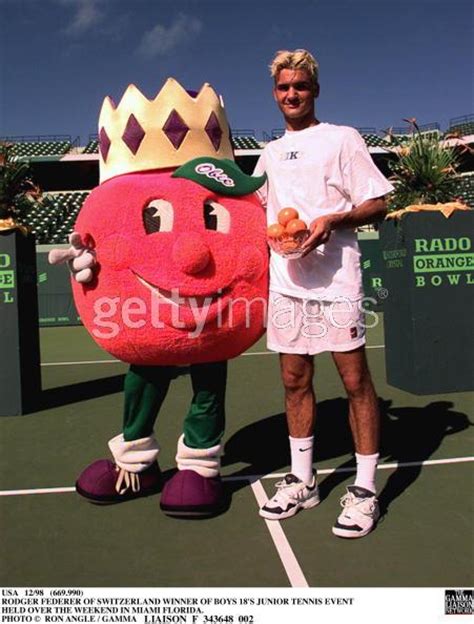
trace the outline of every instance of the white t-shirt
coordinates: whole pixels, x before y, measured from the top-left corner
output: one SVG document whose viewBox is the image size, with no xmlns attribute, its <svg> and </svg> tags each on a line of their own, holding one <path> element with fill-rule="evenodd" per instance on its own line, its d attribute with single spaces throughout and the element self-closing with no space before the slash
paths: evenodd
<svg viewBox="0 0 474 624">
<path fill-rule="evenodd" d="M 326 123 L 322 123 L 299 131 L 286 131 L 283 137 L 266 145 L 256 165 L 254 176 L 267 172 L 268 182 L 259 190 L 259 195 L 267 209 L 267 224 L 276 223 L 278 212 L 284 207 L 293 207 L 297 209 L 301 218 L 309 225 L 316 217 L 335 212 L 347 212 L 369 199 L 380 197 L 393 190 L 392 186 L 375 166 L 363 139 L 355 129 Z M 272 251 L 270 266 L 270 289 L 276 292 L 305 299 L 313 298 L 331 301 L 339 297 L 347 297 L 354 300 L 363 296 L 359 249 L 356 232 L 352 229 L 339 229 L 332 232 L 328 242 L 300 259 L 287 260 Z"/>
</svg>

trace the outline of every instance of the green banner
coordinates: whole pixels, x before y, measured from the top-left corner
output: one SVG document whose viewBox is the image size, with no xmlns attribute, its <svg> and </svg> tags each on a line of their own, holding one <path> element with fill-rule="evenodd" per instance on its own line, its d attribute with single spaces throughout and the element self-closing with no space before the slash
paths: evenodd
<svg viewBox="0 0 474 624">
<path fill-rule="evenodd" d="M 462 254 L 423 255 L 413 256 L 413 267 L 415 273 L 424 273 L 453 271 L 469 271 L 474 269 L 474 253 L 466 253 Z"/>
<path fill-rule="evenodd" d="M 369 233 L 359 237 L 359 245 L 361 252 L 361 263 L 363 279 L 363 285 L 365 296 L 371 298 L 373 303 L 370 309 L 375 310 L 380 310 L 383 304 L 383 301 L 386 295 L 386 291 L 384 288 L 382 277 L 384 268 L 378 235 L 377 233 Z"/>
<path fill-rule="evenodd" d="M 40 327 L 71 325 L 79 325 L 81 322 L 76 310 L 73 299 L 70 281 L 70 274 L 67 265 L 53 266 L 48 263 L 48 250 L 37 252 L 37 266 L 38 270 L 37 277 L 38 298 L 39 310 L 39 323 Z"/>
<path fill-rule="evenodd" d="M 0 289 L 13 289 L 15 286 L 15 274 L 13 270 L 0 270 Z"/>
</svg>

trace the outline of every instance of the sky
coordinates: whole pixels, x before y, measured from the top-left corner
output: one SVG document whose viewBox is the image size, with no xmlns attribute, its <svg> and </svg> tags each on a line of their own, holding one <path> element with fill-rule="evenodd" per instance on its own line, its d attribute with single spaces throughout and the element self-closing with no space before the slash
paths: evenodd
<svg viewBox="0 0 474 624">
<path fill-rule="evenodd" d="M 176 78 L 185 88 L 197 90 L 207 81 L 223 96 L 231 128 L 253 130 L 258 138 L 284 125 L 273 99 L 268 66 L 276 50 L 306 48 L 319 60 L 321 92 L 316 107 L 319 120 L 378 130 L 406 125 L 402 118 L 415 117 L 421 125 L 437 121 L 445 131 L 451 118 L 473 113 L 473 2 L 466 0 L 185 0 L 0 0 L 0 136 L 67 134 L 86 145 L 89 135 L 97 132 L 98 115 L 103 98 L 109 94 L 117 103 L 128 84 L 133 82 L 150 98 L 154 97 L 168 76 Z"/>
</svg>

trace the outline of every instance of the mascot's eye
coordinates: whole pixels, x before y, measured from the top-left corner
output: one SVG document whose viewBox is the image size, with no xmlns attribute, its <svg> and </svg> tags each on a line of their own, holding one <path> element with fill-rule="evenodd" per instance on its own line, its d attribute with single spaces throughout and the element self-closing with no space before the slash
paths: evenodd
<svg viewBox="0 0 474 624">
<path fill-rule="evenodd" d="M 204 218 L 206 229 L 214 230 L 223 233 L 228 233 L 230 228 L 230 214 L 227 208 L 215 201 L 207 200 L 209 201 L 204 202 Z"/>
<path fill-rule="evenodd" d="M 143 220 L 146 233 L 151 234 L 157 232 L 167 232 L 172 231 L 173 227 L 174 211 L 171 203 L 162 199 L 157 199 L 150 202 L 145 209 L 143 213 Z"/>
</svg>

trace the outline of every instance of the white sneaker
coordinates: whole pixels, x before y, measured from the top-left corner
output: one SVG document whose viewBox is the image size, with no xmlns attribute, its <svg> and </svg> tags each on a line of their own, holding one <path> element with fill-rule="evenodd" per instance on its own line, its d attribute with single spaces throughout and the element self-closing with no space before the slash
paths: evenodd
<svg viewBox="0 0 474 624">
<path fill-rule="evenodd" d="M 367 535 L 374 527 L 380 516 L 378 501 L 374 493 L 364 488 L 355 485 L 347 487 L 347 493 L 341 498 L 340 502 L 343 509 L 331 531 L 336 535 L 345 538 L 358 538 Z"/>
<path fill-rule="evenodd" d="M 290 473 L 285 476 L 283 480 L 276 483 L 277 492 L 259 511 L 260 516 L 267 519 L 274 520 L 279 520 L 288 518 L 296 514 L 301 508 L 306 509 L 312 508 L 320 503 L 319 492 L 315 473 L 313 477 L 311 484 L 306 484 L 297 477 Z"/>
</svg>

